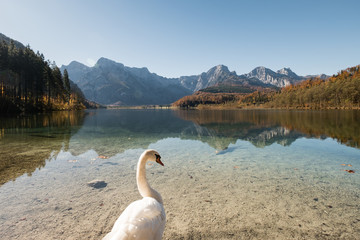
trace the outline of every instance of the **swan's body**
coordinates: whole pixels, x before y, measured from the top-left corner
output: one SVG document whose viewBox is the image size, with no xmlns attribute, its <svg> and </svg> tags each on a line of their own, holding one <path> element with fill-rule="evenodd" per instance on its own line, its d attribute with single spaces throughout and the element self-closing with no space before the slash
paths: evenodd
<svg viewBox="0 0 360 240">
<path fill-rule="evenodd" d="M 163 165 L 160 159 L 160 155 L 154 150 L 147 150 L 140 156 L 137 167 L 137 174 L 136 176 L 138 189 L 143 198 L 132 203 L 125 209 L 115 223 L 110 233 L 109 233 L 102 239 L 105 240 L 161 240 L 165 226 L 166 218 L 165 212 L 161 195 L 158 192 L 151 188 L 146 179 L 146 174 L 145 167 L 147 161 L 154 161 L 162 165 Z"/>
</svg>

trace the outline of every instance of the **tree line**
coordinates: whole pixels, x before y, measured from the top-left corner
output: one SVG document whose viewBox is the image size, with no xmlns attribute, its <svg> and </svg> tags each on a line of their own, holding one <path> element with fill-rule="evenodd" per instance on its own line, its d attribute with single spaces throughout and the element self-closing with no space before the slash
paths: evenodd
<svg viewBox="0 0 360 240">
<path fill-rule="evenodd" d="M 289 86 L 281 89 L 279 93 L 273 95 L 271 99 L 267 104 L 268 107 L 294 108 L 313 109 L 343 108 L 354 109 L 360 109 L 360 65 L 341 71 L 337 74 L 325 80 L 316 78 L 309 79 L 298 84 Z"/>
<path fill-rule="evenodd" d="M 46 61 L 43 54 L 35 53 L 29 46 L 23 47 L 16 47 L 14 41 L 7 42 L 3 40 L 0 44 L 0 113 L 36 112 L 45 111 L 71 109 L 80 109 L 85 108 L 84 103 L 85 99 L 81 91 L 70 80 L 66 69 L 63 74 L 54 62 Z"/>
<path fill-rule="evenodd" d="M 197 107 L 200 105 L 215 105 L 228 104 L 231 102 L 235 102 L 240 100 L 241 94 L 233 93 L 211 93 L 199 91 L 192 95 L 186 96 L 176 101 L 173 105 L 182 108 L 192 108 Z"/>
<path fill-rule="evenodd" d="M 200 107 L 208 105 L 219 107 L 252 108 L 256 107 L 269 108 L 323 109 L 360 109 L 360 65 L 341 71 L 336 75 L 324 80 L 317 78 L 313 78 L 306 80 L 294 85 L 290 85 L 279 90 L 279 91 L 268 89 L 261 91 L 258 90 L 248 94 L 234 93 L 209 93 L 199 92 L 176 101 L 173 105 L 178 107 L 185 108 Z"/>
<path fill-rule="evenodd" d="M 173 106 L 183 108 L 193 108 L 212 107 L 234 108 L 251 107 L 269 102 L 273 97 L 275 90 L 267 88 L 262 90 L 254 90 L 254 92 L 246 94 L 247 93 L 216 93 L 200 91 L 197 92 L 192 95 L 186 96 L 180 99 L 173 103 Z"/>
</svg>

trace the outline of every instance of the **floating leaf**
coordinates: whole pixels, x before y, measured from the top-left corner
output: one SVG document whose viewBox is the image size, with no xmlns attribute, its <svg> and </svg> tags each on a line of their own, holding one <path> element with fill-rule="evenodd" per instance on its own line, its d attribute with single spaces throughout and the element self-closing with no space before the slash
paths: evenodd
<svg viewBox="0 0 360 240">
<path fill-rule="evenodd" d="M 347 166 L 351 167 L 353 165 L 349 164 Z"/>
<path fill-rule="evenodd" d="M 103 159 L 108 159 L 109 157 L 101 155 L 102 156 L 98 156 L 98 158 Z"/>
<path fill-rule="evenodd" d="M 346 164 L 341 164 L 342 166 L 346 166 Z"/>
<path fill-rule="evenodd" d="M 234 166 L 235 169 L 239 168 L 239 166 Z"/>
<path fill-rule="evenodd" d="M 355 173 L 355 171 L 353 170 L 343 170 L 349 173 Z"/>
</svg>

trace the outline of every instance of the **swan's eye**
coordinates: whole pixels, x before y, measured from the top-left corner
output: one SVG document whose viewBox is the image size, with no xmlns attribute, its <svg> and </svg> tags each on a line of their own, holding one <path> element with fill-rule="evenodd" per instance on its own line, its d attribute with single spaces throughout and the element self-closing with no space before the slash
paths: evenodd
<svg viewBox="0 0 360 240">
<path fill-rule="evenodd" d="M 157 160 L 158 158 L 160 160 L 161 157 L 159 156 L 161 155 L 155 154 Z"/>
</svg>

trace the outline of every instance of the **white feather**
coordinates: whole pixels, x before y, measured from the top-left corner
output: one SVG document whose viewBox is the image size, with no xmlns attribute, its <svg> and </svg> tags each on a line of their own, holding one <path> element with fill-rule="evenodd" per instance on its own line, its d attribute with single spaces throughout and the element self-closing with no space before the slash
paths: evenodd
<svg viewBox="0 0 360 240">
<path fill-rule="evenodd" d="M 128 206 L 117 220 L 114 225 L 110 233 L 107 234 L 103 240 L 125 239 L 129 240 L 146 239 L 157 240 L 162 238 L 162 234 L 164 230 L 165 226 L 166 218 L 165 211 L 162 205 L 158 201 L 153 198 L 149 197 L 145 197 L 132 203 Z"/>
</svg>

